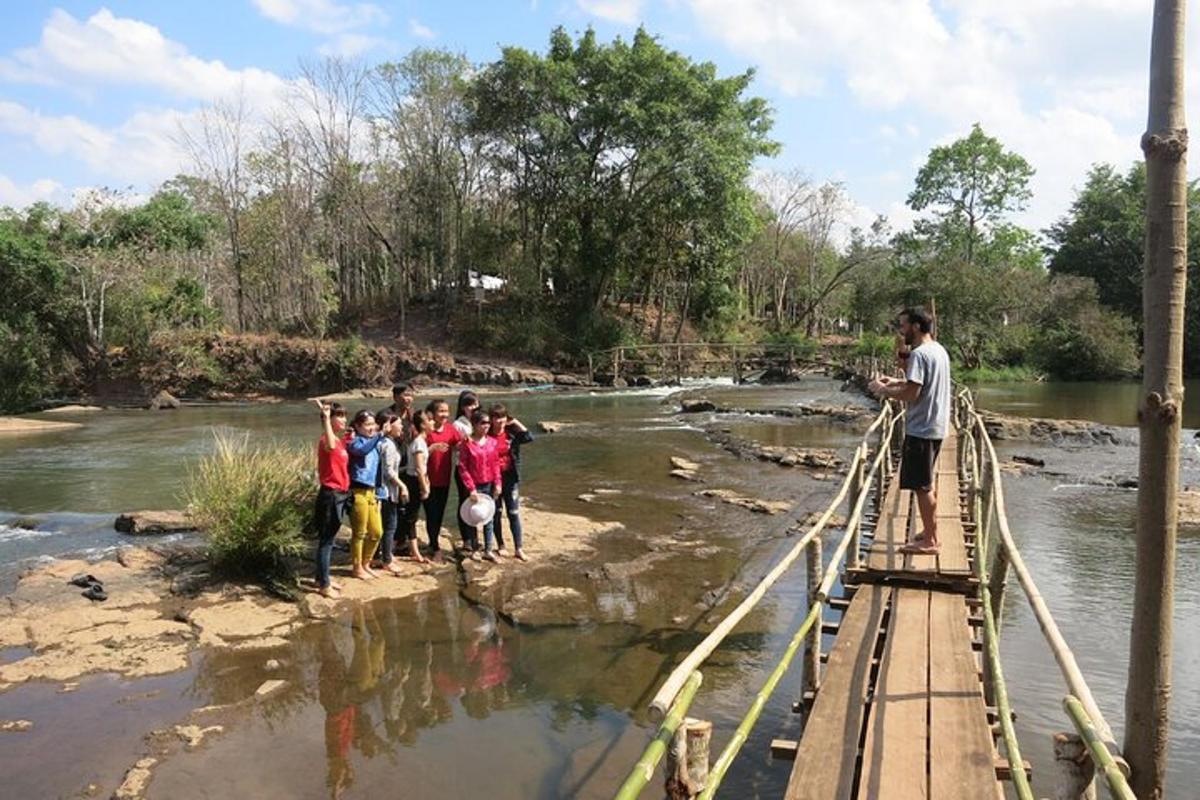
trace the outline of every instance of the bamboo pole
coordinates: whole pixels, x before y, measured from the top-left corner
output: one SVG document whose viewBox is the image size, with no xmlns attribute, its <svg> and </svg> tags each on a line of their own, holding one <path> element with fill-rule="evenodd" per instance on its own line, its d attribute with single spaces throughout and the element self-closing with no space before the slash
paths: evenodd
<svg viewBox="0 0 1200 800">
<path fill-rule="evenodd" d="M 998 532 L 1000 545 L 1024 592 L 1070 691 L 1078 698 L 1095 724 L 1098 734 L 1125 771 L 1128 767 L 1117 746 L 1111 728 L 1103 717 L 1075 659 L 1029 572 L 1011 536 L 1005 511 L 1003 487 L 994 447 L 989 437 L 984 436 L 984 440 L 993 477 Z M 982 425 L 982 418 L 975 413 L 976 424 Z M 984 602 L 985 607 L 990 611 L 990 603 Z"/>
<path fill-rule="evenodd" d="M 790 664 L 796 652 L 810 630 L 820 617 L 822 602 L 815 602 L 810 609 L 782 656 L 780 661 L 756 696 L 748 711 L 734 733 L 733 737 L 723 750 L 710 771 L 708 784 L 699 796 L 699 800 L 711 800 L 730 766 L 747 739 L 750 731 L 760 715 L 767 701 Z"/>
<path fill-rule="evenodd" d="M 1056 733 L 1053 737 L 1053 749 L 1055 760 L 1056 774 L 1054 800 L 1097 800 L 1095 781 L 1095 765 L 1082 738 L 1076 734 Z"/>
<path fill-rule="evenodd" d="M 850 569 L 859 569 L 861 565 L 860 540 L 862 524 L 861 519 L 850 528 L 848 523 L 848 532 L 851 537 L 851 542 L 847 562 Z M 860 495 L 868 491 L 865 481 L 865 463 L 869 453 L 868 446 L 864 442 L 860 447 L 862 455 L 854 472 L 855 479 L 852 488 L 851 496 L 857 500 Z M 876 483 L 882 485 L 882 480 Z"/>
<path fill-rule="evenodd" d="M 822 514 L 809 530 L 759 583 L 751 593 L 705 637 L 671 673 L 650 703 L 651 716 L 662 716 L 691 673 L 715 650 L 729 633 L 754 607 L 766 592 L 803 552 L 809 541 L 823 531 L 833 514 L 846 498 L 849 489 L 850 475 L 848 474 L 836 495 Z M 890 408 L 885 406 L 863 435 L 864 441 L 890 417 Z M 852 471 L 859 456 L 858 451 L 850 466 Z"/>
<path fill-rule="evenodd" d="M 803 691 L 815 693 L 819 690 L 820 684 L 821 626 L 816 625 L 809 633 L 805 647 Z M 807 588 L 810 605 L 820 585 L 823 573 L 821 540 L 819 536 L 812 538 L 807 547 Z"/>
<path fill-rule="evenodd" d="M 998 634 L 990 607 L 986 583 L 981 580 L 980 584 L 984 621 L 984 641 L 987 660 L 990 666 L 994 696 L 1007 758 L 1011 767 L 1012 782 L 1019 800 L 1034 800 L 1034 796 L 1026 775 L 1012 718 L 1012 714 L 999 655 Z"/>
<path fill-rule="evenodd" d="M 693 700 L 702 681 L 702 676 L 698 670 L 689 675 L 678 696 L 659 726 L 654 738 L 647 747 L 629 775 L 616 794 L 613 800 L 636 800 L 644 787 L 648 784 L 658 763 L 661 759 Z"/>
<path fill-rule="evenodd" d="M 667 776 L 665 789 L 668 800 L 691 800 L 706 786 L 709 772 L 709 756 L 713 726 L 711 722 L 687 717 L 675 733 L 668 751 L 665 771 Z"/>
<path fill-rule="evenodd" d="M 1128 784 L 1125 772 L 1115 760 L 1094 723 L 1096 719 L 1089 714 L 1080 700 L 1068 694 L 1063 701 L 1063 705 L 1075 726 L 1079 735 L 1087 746 L 1092 758 L 1100 768 L 1108 785 L 1111 796 L 1117 800 L 1138 800 Z"/>
</svg>

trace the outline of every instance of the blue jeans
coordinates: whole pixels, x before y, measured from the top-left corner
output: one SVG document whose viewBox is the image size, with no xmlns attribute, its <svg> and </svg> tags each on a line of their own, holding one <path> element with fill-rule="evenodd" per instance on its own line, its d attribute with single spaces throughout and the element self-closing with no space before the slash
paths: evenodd
<svg viewBox="0 0 1200 800">
<path fill-rule="evenodd" d="M 385 499 L 381 501 L 381 512 L 383 533 L 380 548 L 380 561 L 385 565 L 390 563 L 394 556 L 396 534 L 399 527 L 402 505 Z"/>
<path fill-rule="evenodd" d="M 504 544 L 503 533 L 503 517 L 507 516 L 515 550 L 522 550 L 522 526 L 520 515 L 519 481 L 509 474 L 502 477 L 502 492 L 496 504 L 496 511 L 493 522 L 498 547 L 503 548 Z"/>
<path fill-rule="evenodd" d="M 494 534 L 495 528 L 493 519 L 484 524 L 484 547 L 485 551 L 490 551 L 494 549 Z M 476 484 L 475 492 L 483 497 L 485 495 L 490 497 L 492 493 L 492 483 Z M 471 528 L 471 549 L 475 550 L 478 549 L 477 529 Z"/>
</svg>

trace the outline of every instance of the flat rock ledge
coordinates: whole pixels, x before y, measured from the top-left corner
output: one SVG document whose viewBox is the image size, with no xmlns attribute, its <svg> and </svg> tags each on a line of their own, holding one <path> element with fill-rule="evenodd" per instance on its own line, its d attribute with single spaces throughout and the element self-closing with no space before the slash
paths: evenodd
<svg viewBox="0 0 1200 800">
<path fill-rule="evenodd" d="M 1127 439 L 1117 429 L 1084 420 L 1015 417 L 988 411 L 980 411 L 990 437 L 995 440 L 1019 440 L 1037 442 L 1117 445 L 1127 443 Z"/>
<path fill-rule="evenodd" d="M 128 512 L 117 517 L 113 526 L 117 531 L 133 535 L 149 535 L 193 531 L 196 527 L 189 514 L 183 511 L 160 511 L 148 510 Z"/>
<path fill-rule="evenodd" d="M 755 513 L 775 515 L 787 512 L 793 506 L 789 502 L 765 500 L 744 495 L 735 491 L 726 489 L 705 489 L 695 492 L 696 495 L 720 500 L 721 502 L 746 509 Z"/>
<path fill-rule="evenodd" d="M 845 469 L 845 462 L 834 450 L 817 448 L 801 448 L 766 445 L 750 439 L 733 434 L 726 429 L 710 426 L 706 431 L 707 438 L 729 452 L 741 458 L 771 462 L 783 467 L 798 467 L 823 471 L 839 471 Z"/>
<path fill-rule="evenodd" d="M 712 408 L 706 409 L 721 414 L 734 414 L 752 416 L 767 416 L 797 419 L 816 417 L 828 418 L 837 422 L 855 424 L 871 419 L 878 413 L 876 409 L 861 405 L 846 405 L 838 406 L 818 404 L 812 404 L 782 407 L 747 408 L 723 406 L 707 403 Z M 685 413 L 689 410 L 684 407 L 680 413 Z"/>
</svg>

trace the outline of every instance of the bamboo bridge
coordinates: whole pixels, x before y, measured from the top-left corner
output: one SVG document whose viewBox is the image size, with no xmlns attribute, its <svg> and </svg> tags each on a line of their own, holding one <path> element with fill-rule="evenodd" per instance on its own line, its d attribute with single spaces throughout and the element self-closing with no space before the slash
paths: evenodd
<svg viewBox="0 0 1200 800">
<path fill-rule="evenodd" d="M 678 381 L 690 377 L 731 377 L 735 383 L 752 382 L 773 371 L 786 375 L 822 370 L 837 366 L 834 361 L 821 356 L 812 346 L 782 343 L 745 344 L 701 342 L 626 345 L 588 353 L 588 379 L 590 383 L 609 383 L 619 379 L 630 383 L 640 378 Z"/>
<path fill-rule="evenodd" d="M 907 555 L 899 550 L 919 522 L 912 493 L 899 489 L 897 456 L 904 426 L 903 411 L 886 404 L 864 434 L 840 489 L 823 514 L 735 609 L 672 671 L 651 702 L 651 713 L 662 722 L 615 798 L 662 797 L 662 789 L 643 792 L 665 755 L 667 797 L 711 799 L 797 654 L 803 650 L 802 688 L 792 707 L 804 720 L 800 741 L 773 740 L 771 755 L 792 761 L 785 800 L 996 800 L 1013 794 L 1020 800 L 1034 800 L 1028 766 L 1021 757 L 999 652 L 1002 600 L 1011 572 L 1024 594 L 1059 667 L 1064 685 L 1063 710 L 1075 733 L 1056 735 L 1056 798 L 1093 797 L 1098 774 L 1114 798 L 1129 800 L 1128 770 L 1115 739 L 1016 546 L 1007 522 L 1003 484 L 995 451 L 969 390 L 956 393 L 953 429 L 943 444 L 937 475 L 939 554 Z M 715 761 L 709 763 L 712 724 L 686 716 L 699 691 L 704 662 L 803 553 L 806 557 L 809 610 L 776 665 Z M 827 567 L 823 568 L 821 536 L 843 503 L 849 504 L 848 518 Z M 837 634 L 829 653 L 821 653 L 822 633 Z"/>
</svg>

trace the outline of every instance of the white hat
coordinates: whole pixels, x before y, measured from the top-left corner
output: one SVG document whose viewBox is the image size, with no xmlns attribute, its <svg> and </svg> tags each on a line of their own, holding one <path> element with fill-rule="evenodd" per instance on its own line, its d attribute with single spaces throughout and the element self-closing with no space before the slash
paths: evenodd
<svg viewBox="0 0 1200 800">
<path fill-rule="evenodd" d="M 476 500 L 472 501 L 469 497 L 463 501 L 459 513 L 461 520 L 468 525 L 475 526 L 485 524 L 493 519 L 496 508 L 493 498 L 485 494 L 478 494 Z"/>
</svg>

